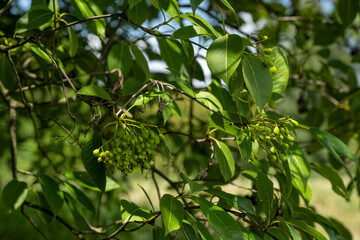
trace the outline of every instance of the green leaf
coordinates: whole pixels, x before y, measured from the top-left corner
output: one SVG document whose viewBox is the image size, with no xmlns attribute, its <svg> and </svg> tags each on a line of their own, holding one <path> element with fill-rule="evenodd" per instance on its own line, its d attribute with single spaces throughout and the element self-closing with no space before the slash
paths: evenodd
<svg viewBox="0 0 360 240">
<path fill-rule="evenodd" d="M 273 61 L 274 65 L 277 69 L 276 73 L 272 74 L 273 85 L 272 92 L 276 93 L 281 95 L 285 90 L 288 82 L 289 76 L 289 72 L 288 61 L 286 56 L 282 50 L 278 47 L 274 47 L 272 50 L 272 54 L 268 57 Z"/>
<path fill-rule="evenodd" d="M 312 161 L 311 166 L 312 168 L 321 175 L 330 181 L 332 185 L 332 190 L 333 188 L 334 192 L 348 200 L 349 200 L 349 196 L 350 192 L 347 189 L 340 176 L 338 171 L 333 168 L 332 167 L 321 164 Z"/>
<path fill-rule="evenodd" d="M 194 49 L 192 44 L 191 43 L 184 40 L 180 40 L 181 42 L 182 47 L 185 54 L 187 58 L 188 62 L 188 64 L 192 63 L 194 59 Z"/>
<path fill-rule="evenodd" d="M 167 194 L 163 195 L 160 201 L 160 208 L 164 225 L 165 229 L 165 235 L 180 228 L 181 226 L 184 215 L 184 212 L 183 207 L 180 201 L 179 201 L 171 195 Z"/>
<path fill-rule="evenodd" d="M 32 29 L 37 28 L 47 23 L 51 20 L 53 16 L 53 12 L 48 8 L 46 6 L 40 5 L 36 5 L 32 7 L 31 8 L 31 9 L 16 22 L 15 30 L 15 34 L 17 34 L 25 32 Z"/>
<path fill-rule="evenodd" d="M 230 35 L 226 34 L 225 36 L 220 37 L 213 41 L 208 50 L 206 56 L 207 63 L 212 73 L 216 76 L 220 78 L 225 82 L 228 87 L 230 79 L 236 69 L 240 63 L 243 51 L 243 42 L 241 37 L 237 35 Z"/>
<path fill-rule="evenodd" d="M 223 191 L 219 188 L 213 188 L 215 189 L 210 189 L 204 190 L 207 192 L 216 196 L 227 204 L 241 211 L 251 214 L 255 214 L 252 204 L 251 200 L 244 197 L 234 195 Z"/>
<path fill-rule="evenodd" d="M 273 86 L 272 77 L 270 71 L 265 66 L 262 61 L 257 58 L 250 56 L 244 56 L 243 67 L 243 72 L 245 83 L 256 103 L 261 110 L 265 106 L 271 95 Z"/>
<path fill-rule="evenodd" d="M 97 161 L 97 156 L 96 158 L 93 154 L 93 150 L 97 149 L 102 146 L 101 138 L 97 135 L 96 137 L 86 143 L 87 144 L 83 147 L 81 155 L 83 163 L 87 172 L 95 184 L 101 191 L 105 191 L 106 187 L 106 182 L 105 167 L 102 163 Z"/>
<path fill-rule="evenodd" d="M 285 231 L 278 227 L 271 227 L 267 229 L 267 232 L 273 236 L 278 240 L 286 240 L 290 239 L 290 236 Z"/>
<path fill-rule="evenodd" d="M 185 212 L 192 223 L 194 226 L 195 224 L 200 235 L 203 240 L 213 240 L 213 238 L 209 231 L 207 227 L 203 226 L 205 225 L 203 224 L 188 212 L 187 211 Z"/>
<path fill-rule="evenodd" d="M 4 54 L 0 54 L 0 80 L 3 84 L 8 90 L 14 90 L 16 87 L 16 81 L 15 74 L 11 65 L 9 61 L 5 55 Z"/>
<path fill-rule="evenodd" d="M 50 58 L 37 44 L 33 43 L 28 43 L 28 45 L 33 53 L 45 61 L 46 61 L 47 64 L 52 64 L 52 60 Z M 45 48 L 47 52 L 51 55 L 51 52 L 47 49 Z"/>
<path fill-rule="evenodd" d="M 131 45 L 131 50 L 134 56 L 137 63 L 146 75 L 146 79 L 143 80 L 146 81 L 149 77 L 149 73 L 150 75 L 149 69 L 148 62 L 143 54 L 138 48 L 136 45 L 132 44 Z"/>
<path fill-rule="evenodd" d="M 210 37 L 212 35 L 206 29 L 200 26 L 194 25 L 189 25 L 191 26 L 186 26 L 178 29 L 172 34 L 171 38 L 174 39 L 187 39 L 192 38 L 198 36 L 206 36 Z"/>
<path fill-rule="evenodd" d="M 38 174 L 40 183 L 43 190 L 44 195 L 51 208 L 52 212 L 56 215 L 62 207 L 63 203 L 63 192 L 60 191 L 59 184 L 51 177 L 40 173 Z"/>
<path fill-rule="evenodd" d="M 268 222 L 269 222 L 273 206 L 273 184 L 271 180 L 266 175 L 261 172 L 258 172 L 257 177 L 257 195 L 259 199 L 263 204 L 264 207 L 263 210 L 266 215 Z"/>
<path fill-rule="evenodd" d="M 149 9 L 147 5 L 146 1 L 142 1 L 133 8 L 131 8 L 127 11 L 127 15 L 130 20 L 139 25 L 143 24 L 149 17 Z M 135 25 L 132 25 L 134 29 L 135 29 L 139 28 Z"/>
<path fill-rule="evenodd" d="M 312 197 L 312 192 L 310 187 L 309 186 L 308 184 L 305 189 L 305 191 L 303 184 L 300 179 L 296 178 L 292 178 L 292 183 L 293 187 L 295 187 L 299 192 L 303 198 L 307 206 Z"/>
<path fill-rule="evenodd" d="M 63 182 L 64 185 L 69 191 L 74 198 L 85 207 L 92 212 L 95 213 L 95 208 L 91 200 L 79 189 L 72 184 L 71 184 L 67 182 Z"/>
<path fill-rule="evenodd" d="M 98 187 L 97 187 L 92 179 L 87 172 L 81 171 L 77 171 L 73 172 L 68 172 L 64 174 L 66 178 L 70 179 L 71 180 L 84 187 L 93 191 L 100 191 Z M 114 180 L 109 177 L 106 177 L 106 183 L 105 192 L 107 192 L 111 191 L 120 187 L 121 186 L 114 181 Z"/>
<path fill-rule="evenodd" d="M 76 32 L 72 29 L 74 28 L 70 27 L 68 28 L 69 34 L 69 39 L 70 49 L 69 53 L 71 57 L 74 57 L 76 54 L 78 50 L 78 38 Z"/>
<path fill-rule="evenodd" d="M 183 173 L 181 171 L 180 176 L 183 180 L 185 182 L 189 184 L 190 189 L 190 193 L 191 195 L 196 192 L 202 191 L 204 188 L 204 186 L 198 183 L 193 181 L 189 178 Z"/>
<path fill-rule="evenodd" d="M 169 69 L 173 69 L 177 71 L 178 72 L 180 72 L 181 67 L 184 63 L 185 57 L 183 60 L 182 49 L 181 45 L 177 41 L 168 39 L 166 38 L 158 37 L 157 39 L 158 41 L 162 59 L 164 60 L 167 65 Z"/>
<path fill-rule="evenodd" d="M 182 18 L 184 18 L 188 20 L 198 26 L 202 27 L 207 30 L 207 32 L 211 33 L 213 39 L 220 37 L 222 36 L 212 27 L 212 26 L 209 22 L 204 19 L 199 15 L 195 13 L 196 14 L 190 13 L 186 13 L 182 15 L 179 16 Z"/>
<path fill-rule="evenodd" d="M 183 220 L 181 228 L 182 229 L 185 236 L 187 240 L 197 240 L 198 238 L 198 236 L 195 231 L 191 223 L 184 219 Z"/>
<path fill-rule="evenodd" d="M 247 161 L 250 158 L 252 150 L 252 142 L 250 137 L 248 133 L 239 131 L 236 138 L 239 150 L 240 153 L 243 159 Z"/>
<path fill-rule="evenodd" d="M 301 182 L 303 187 L 303 191 L 306 191 L 307 182 L 310 176 L 310 166 L 307 160 L 301 150 L 295 145 L 293 145 L 288 149 L 286 153 L 287 157 L 287 161 L 289 165 L 290 170 L 293 177 L 297 178 Z"/>
<path fill-rule="evenodd" d="M 25 200 L 28 193 L 27 184 L 24 182 L 19 181 L 15 179 L 13 179 L 5 186 L 2 192 L 2 202 L 5 208 L 10 211 L 15 210 L 21 206 L 21 205 Z"/>
<path fill-rule="evenodd" d="M 191 6 L 193 13 L 194 15 L 195 13 L 195 12 L 198 7 L 203 1 L 204 0 L 190 0 Z"/>
<path fill-rule="evenodd" d="M 295 240 L 301 240 L 301 237 L 299 233 L 297 232 L 296 231 L 293 226 L 288 224 L 282 217 L 278 216 L 277 218 L 280 222 L 281 223 L 285 226 L 284 227 L 283 229 L 286 229 L 288 233 L 289 232 L 292 239 Z"/>
<path fill-rule="evenodd" d="M 65 192 L 64 195 L 65 200 L 73 216 L 76 227 L 80 230 L 88 230 L 89 228 L 82 211 L 79 207 L 76 201 L 71 196 L 71 195 Z"/>
<path fill-rule="evenodd" d="M 164 93 L 156 93 L 150 92 L 146 92 L 146 93 L 139 95 L 136 99 L 133 105 L 134 106 L 142 105 L 145 104 L 153 99 L 158 96 Z"/>
<path fill-rule="evenodd" d="M 203 103 L 204 104 L 211 109 L 216 111 L 221 110 L 223 110 L 221 102 L 211 93 L 206 91 L 201 91 L 196 94 L 196 99 Z"/>
<path fill-rule="evenodd" d="M 240 240 L 244 239 L 241 229 L 238 224 L 226 211 L 203 198 L 198 198 L 196 199 L 200 206 L 201 210 L 205 216 L 208 220 L 210 224 L 215 230 L 223 239 L 230 240 Z"/>
<path fill-rule="evenodd" d="M 321 240 L 326 240 L 326 237 L 325 237 L 319 232 L 314 228 L 308 225 L 306 222 L 298 220 L 293 220 L 295 221 L 285 221 L 289 224 L 311 235 L 312 236 L 316 239 Z"/>
<path fill-rule="evenodd" d="M 342 23 L 344 26 L 345 27 L 349 26 L 353 21 L 358 13 L 359 9 L 359 1 L 357 0 L 338 0 L 336 6 L 337 12 L 340 18 Z"/>
<path fill-rule="evenodd" d="M 86 18 L 93 17 L 98 15 L 102 15 L 102 11 L 101 10 L 93 1 L 94 0 L 71 0 L 71 6 L 74 7 L 75 11 L 75 15 L 79 18 Z M 106 23 L 105 19 L 94 19 L 96 20 L 86 22 L 86 23 L 90 30 L 99 36 L 104 39 L 105 37 L 105 29 Z"/>
<path fill-rule="evenodd" d="M 122 200 L 120 201 L 121 207 L 121 213 L 122 219 L 124 223 L 138 221 L 145 221 L 152 217 L 151 211 L 146 209 L 141 208 L 134 203 L 130 201 L 126 200 Z"/>
<path fill-rule="evenodd" d="M 130 77 L 126 79 L 123 86 L 122 93 L 123 96 L 127 96 L 132 95 L 138 91 L 143 85 L 144 84 L 142 79 L 137 78 L 133 77 Z"/>
<path fill-rule="evenodd" d="M 227 145 L 221 141 L 215 140 L 215 156 L 218 162 L 219 162 L 220 170 L 225 180 L 226 181 L 227 181 L 234 175 L 235 171 L 235 164 L 231 151 Z"/>
<path fill-rule="evenodd" d="M 109 94 L 102 88 L 96 85 L 89 85 L 80 89 L 77 93 L 79 95 L 93 96 L 96 97 L 104 99 L 110 102 L 112 102 L 112 100 Z"/>
<path fill-rule="evenodd" d="M 134 8 L 134 6 L 135 6 L 139 3 L 143 1 L 144 0 L 128 0 L 129 6 L 130 4 L 130 9 Z"/>
<path fill-rule="evenodd" d="M 230 3 L 226 0 L 220 0 L 232 13 L 234 18 L 235 18 L 236 21 L 238 26 L 239 26 L 239 18 L 236 11 L 234 9 Z"/>
<path fill-rule="evenodd" d="M 107 60 L 107 62 L 109 70 L 118 69 L 120 69 L 123 75 L 124 76 L 125 76 L 130 72 L 132 65 L 132 57 L 128 46 L 123 45 L 125 44 L 118 43 L 114 45 L 113 46 L 110 51 Z"/>
</svg>

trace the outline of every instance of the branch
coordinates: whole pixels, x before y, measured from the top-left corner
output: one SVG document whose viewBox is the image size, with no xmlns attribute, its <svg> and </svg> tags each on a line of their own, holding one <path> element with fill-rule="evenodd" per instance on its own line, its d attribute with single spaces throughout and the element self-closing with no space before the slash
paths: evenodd
<svg viewBox="0 0 360 240">
<path fill-rule="evenodd" d="M 11 147 L 11 159 L 12 175 L 13 179 L 17 179 L 17 143 L 16 124 L 16 111 L 10 102 L 10 108 L 9 106 L 10 114 L 10 129 Z"/>
<path fill-rule="evenodd" d="M 13 1 L 14 0 L 9 0 L 6 4 L 0 11 L 0 16 L 8 9 Z"/>
</svg>

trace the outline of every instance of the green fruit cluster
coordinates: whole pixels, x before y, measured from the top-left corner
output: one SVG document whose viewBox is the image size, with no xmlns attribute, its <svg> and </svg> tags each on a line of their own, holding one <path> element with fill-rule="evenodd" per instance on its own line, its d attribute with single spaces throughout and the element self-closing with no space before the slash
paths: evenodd
<svg viewBox="0 0 360 240">
<path fill-rule="evenodd" d="M 100 148 L 93 151 L 93 155 L 97 157 L 98 162 L 104 163 L 106 167 L 110 169 L 114 169 L 115 167 L 121 171 L 126 175 L 133 172 L 135 168 L 139 166 L 143 169 L 150 169 L 150 162 L 153 161 L 156 154 L 156 150 L 160 143 L 160 135 L 155 133 L 153 130 L 144 125 L 139 125 L 140 131 L 130 131 L 128 129 L 112 139 L 110 143 L 108 143 Z"/>
</svg>

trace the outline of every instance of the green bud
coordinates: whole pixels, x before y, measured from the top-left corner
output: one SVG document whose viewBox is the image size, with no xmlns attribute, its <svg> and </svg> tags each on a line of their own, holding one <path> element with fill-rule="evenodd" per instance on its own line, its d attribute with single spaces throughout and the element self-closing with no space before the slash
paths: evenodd
<svg viewBox="0 0 360 240">
<path fill-rule="evenodd" d="M 93 155 L 97 157 L 100 155 L 100 149 L 97 149 L 93 150 Z"/>
<path fill-rule="evenodd" d="M 269 69 L 272 74 L 275 74 L 277 72 L 277 68 L 274 66 L 273 66 Z"/>
<path fill-rule="evenodd" d="M 160 144 L 160 138 L 157 134 L 155 137 L 155 143 L 156 145 Z"/>
<path fill-rule="evenodd" d="M 272 154 L 271 154 L 268 156 L 269 160 L 274 162 L 278 160 L 277 159 L 276 155 Z"/>
<path fill-rule="evenodd" d="M 282 145 L 281 143 L 281 147 L 286 151 L 288 148 L 289 150 L 289 145 L 287 143 L 283 143 Z"/>
<path fill-rule="evenodd" d="M 276 152 L 276 148 L 273 146 L 269 149 L 271 153 L 275 153 Z"/>
<path fill-rule="evenodd" d="M 270 48 L 266 48 L 265 50 L 264 48 L 264 53 L 267 55 L 271 55 L 272 53 L 272 49 Z"/>
<path fill-rule="evenodd" d="M 275 135 L 279 135 L 280 134 L 280 130 L 278 126 L 275 126 L 274 130 L 273 128 L 273 132 Z"/>
<path fill-rule="evenodd" d="M 286 161 L 287 159 L 286 155 L 282 153 L 280 153 L 279 156 L 282 161 Z"/>
</svg>

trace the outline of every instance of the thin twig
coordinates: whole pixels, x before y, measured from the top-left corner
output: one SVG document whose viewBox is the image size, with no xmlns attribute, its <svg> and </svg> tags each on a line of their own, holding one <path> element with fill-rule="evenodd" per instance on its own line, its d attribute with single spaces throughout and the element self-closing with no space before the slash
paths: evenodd
<svg viewBox="0 0 360 240">
<path fill-rule="evenodd" d="M 13 179 L 17 179 L 17 142 L 16 123 L 16 109 L 10 104 L 10 129 L 11 147 L 11 161 L 12 175 Z"/>
<path fill-rule="evenodd" d="M 8 9 L 13 1 L 14 0 L 9 0 L 6 4 L 0 11 L 0 16 Z"/>
<path fill-rule="evenodd" d="M 46 236 L 37 225 L 25 212 L 24 209 L 24 205 L 21 205 L 21 211 L 22 215 L 26 218 L 35 229 L 43 238 L 43 239 L 48 240 L 48 238 Z"/>
</svg>

